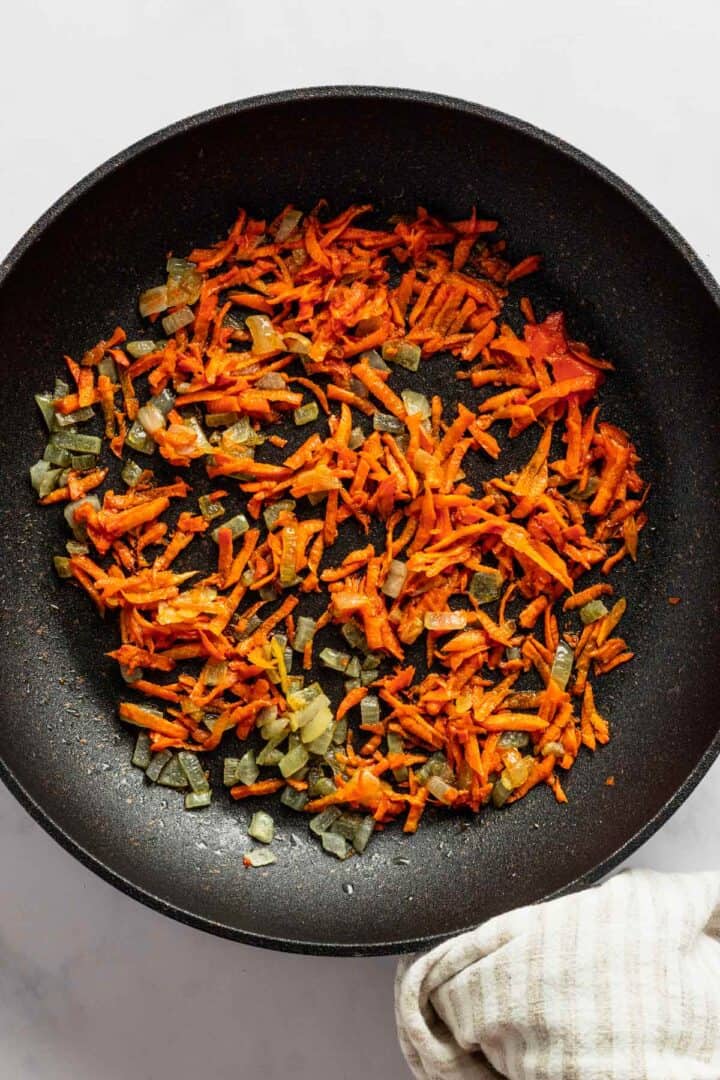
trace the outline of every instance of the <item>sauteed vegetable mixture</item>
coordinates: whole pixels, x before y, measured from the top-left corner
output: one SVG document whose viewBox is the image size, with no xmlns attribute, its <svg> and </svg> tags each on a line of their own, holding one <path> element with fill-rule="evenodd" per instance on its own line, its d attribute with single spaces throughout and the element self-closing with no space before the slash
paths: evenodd
<svg viewBox="0 0 720 1080">
<path fill-rule="evenodd" d="M 130 342 L 120 327 L 67 366 L 67 378 L 36 399 L 49 430 L 48 446 L 30 474 L 42 506 L 62 506 L 73 537 L 55 560 L 57 573 L 84 588 L 100 614 L 118 618 L 120 643 L 112 652 L 127 686 L 119 717 L 139 730 L 133 761 L 151 781 L 183 791 L 188 810 L 211 803 L 207 753 L 223 745 L 223 782 L 234 800 L 277 793 L 285 806 L 306 814 L 324 849 L 340 859 L 365 849 L 374 831 L 397 819 L 412 834 L 428 805 L 473 811 L 510 804 L 543 783 L 564 803 L 563 777 L 581 753 L 609 740 L 608 723 L 595 706 L 594 681 L 634 656 L 616 631 L 627 604 L 612 594 L 611 571 L 625 557 L 636 560 L 647 489 L 637 472 L 638 456 L 629 436 L 602 414 L 597 393 L 612 365 L 570 338 L 561 312 L 539 320 L 517 282 L 540 267 L 536 255 L 511 265 L 493 220 L 443 221 L 423 210 L 375 229 L 358 223 L 372 208 L 357 205 L 332 218 L 322 203 L 307 215 L 289 206 L 271 223 L 240 213 L 224 242 L 167 260 L 166 280 L 139 296 L 148 336 Z M 254 814 L 247 832 L 263 846 L 273 841 L 274 819 L 263 810 Z M 266 845 L 245 856 L 248 865 L 267 865 L 276 857 Z M 502 316 L 511 301 L 524 323 L 517 334 Z M 103 435 L 84 433 L 95 419 Z"/>
</svg>

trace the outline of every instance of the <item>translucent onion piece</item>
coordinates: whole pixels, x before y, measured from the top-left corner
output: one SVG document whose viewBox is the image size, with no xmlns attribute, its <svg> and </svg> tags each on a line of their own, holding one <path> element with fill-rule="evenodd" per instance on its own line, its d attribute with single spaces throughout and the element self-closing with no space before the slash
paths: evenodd
<svg viewBox="0 0 720 1080">
<path fill-rule="evenodd" d="M 380 718 L 380 704 L 377 696 L 368 694 L 360 703 L 361 721 L 364 724 L 375 724 L 379 722 Z"/>
<path fill-rule="evenodd" d="M 399 597 L 407 577 L 407 564 L 400 560 L 393 559 L 390 564 L 387 577 L 382 587 L 382 592 L 393 599 Z"/>
<path fill-rule="evenodd" d="M 376 370 L 388 373 L 391 369 L 384 361 L 384 360 L 376 350 L 371 350 L 361 355 L 361 360 L 365 362 L 371 367 Z"/>
<path fill-rule="evenodd" d="M 149 339 L 130 341 L 126 343 L 125 348 L 128 353 L 135 359 L 139 358 L 157 351 L 156 345 L 154 341 Z M 100 364 L 98 370 L 100 370 Z"/>
<path fill-rule="evenodd" d="M 608 610 L 602 600 L 597 599 L 589 602 L 580 608 L 580 617 L 584 625 L 597 621 L 608 614 Z"/>
<path fill-rule="evenodd" d="M 307 644 L 312 641 L 316 630 L 316 621 L 310 617 L 304 616 L 299 616 L 296 621 L 295 628 L 295 634 L 293 644 L 293 648 L 298 652 L 303 652 Z"/>
<path fill-rule="evenodd" d="M 243 859 L 244 863 L 250 867 L 257 868 L 268 866 L 277 862 L 277 856 L 270 850 L 265 848 L 263 849 L 254 849 L 244 854 Z"/>
<path fill-rule="evenodd" d="M 146 433 L 151 437 L 156 434 L 165 427 L 165 419 L 161 411 L 152 403 L 150 402 L 140 408 L 137 415 L 137 420 L 141 425 Z"/>
<path fill-rule="evenodd" d="M 199 792 L 191 791 L 185 796 L 184 803 L 185 810 L 191 810 L 209 806 L 212 800 L 212 792 L 208 789 L 207 791 Z"/>
<path fill-rule="evenodd" d="M 421 349 L 418 345 L 406 342 L 386 342 L 383 346 L 382 353 L 383 359 L 399 365 L 413 372 L 417 371 L 421 360 Z"/>
<path fill-rule="evenodd" d="M 165 333 L 169 336 L 194 321 L 194 314 L 190 307 L 184 306 L 162 319 L 162 323 Z"/>
<path fill-rule="evenodd" d="M 443 633 L 455 630 L 460 630 L 465 628 L 467 621 L 465 613 L 457 611 L 448 611 L 444 612 L 426 612 L 424 616 L 424 626 L 426 630 Z"/>
<path fill-rule="evenodd" d="M 68 504 L 64 509 L 64 517 L 77 540 L 81 541 L 85 540 L 87 534 L 84 523 L 76 522 L 75 515 L 78 508 L 83 505 L 88 504 L 92 506 L 96 511 L 100 510 L 100 501 L 98 497 L 91 494 Z"/>
<path fill-rule="evenodd" d="M 286 778 L 291 777 L 306 765 L 309 759 L 309 754 L 305 747 L 300 744 L 289 750 L 281 759 L 278 763 L 278 767 L 283 777 Z"/>
<path fill-rule="evenodd" d="M 380 412 L 376 412 L 373 416 L 373 426 L 376 431 L 385 432 L 392 434 L 400 434 L 405 430 L 405 426 L 399 419 L 394 416 Z"/>
<path fill-rule="evenodd" d="M 281 243 L 287 239 L 295 230 L 299 224 L 303 216 L 301 211 L 295 210 L 288 210 L 283 216 L 276 230 L 274 239 L 277 243 Z"/>
<path fill-rule="evenodd" d="M 481 604 L 493 602 L 499 599 L 502 591 L 503 579 L 502 575 L 498 570 L 477 571 L 472 577 L 468 590 L 471 597 Z"/>
<path fill-rule="evenodd" d="M 319 653 L 319 659 L 323 665 L 333 670 L 344 672 L 346 671 L 351 658 L 348 654 L 339 651 L 332 648 L 327 647 Z"/>
<path fill-rule="evenodd" d="M 149 404 L 155 406 L 165 417 L 174 408 L 175 402 L 175 396 L 169 389 L 165 388 L 161 393 L 150 399 Z"/>
<path fill-rule="evenodd" d="M 296 332 L 287 332 L 284 336 L 284 345 L 286 350 L 297 355 L 307 355 L 312 347 L 312 341 L 304 335 Z"/>
<path fill-rule="evenodd" d="M 270 844 L 274 837 L 275 826 L 272 817 L 264 811 L 258 811 L 253 814 L 247 829 L 248 835 L 259 842 L 266 844 Z"/>
<path fill-rule="evenodd" d="M 426 396 L 412 390 L 405 389 L 401 391 L 401 397 L 405 406 L 408 415 L 420 415 L 422 419 L 428 419 L 431 415 L 431 406 Z"/>
<path fill-rule="evenodd" d="M 447 803 L 451 801 L 448 797 L 448 793 L 451 789 L 451 785 L 447 783 L 440 777 L 436 775 L 431 775 L 427 782 L 427 787 L 429 792 L 441 801 Z"/>
<path fill-rule="evenodd" d="M 316 421 L 319 415 L 319 408 L 317 402 L 309 402 L 293 410 L 293 419 L 296 426 L 299 426 Z"/>
<path fill-rule="evenodd" d="M 286 388 L 286 381 L 279 372 L 269 372 L 257 381 L 256 385 L 259 389 L 266 390 L 281 390 Z"/>
<path fill-rule="evenodd" d="M 272 532 L 280 516 L 283 512 L 287 512 L 291 513 L 295 510 L 296 504 L 294 500 L 281 500 L 264 509 L 263 516 L 267 528 Z"/>
<path fill-rule="evenodd" d="M 252 352 L 259 354 L 263 354 L 284 349 L 284 342 L 282 337 L 274 328 L 270 319 L 265 315 L 256 314 L 246 317 L 246 325 L 252 336 Z"/>
<path fill-rule="evenodd" d="M 566 642 L 560 641 L 556 651 L 551 671 L 551 677 L 561 690 L 565 690 L 569 680 L 572 669 L 574 657 L 573 651 Z"/>
<path fill-rule="evenodd" d="M 137 419 L 131 426 L 126 437 L 126 444 L 133 450 L 139 453 L 150 455 L 155 452 L 155 443 L 145 430 L 140 422 Z"/>
<path fill-rule="evenodd" d="M 164 284 L 146 290 L 139 296 L 139 310 L 142 317 L 146 317 L 166 310 L 168 306 L 167 288 Z"/>
<path fill-rule="evenodd" d="M 301 730 L 301 739 L 304 744 L 312 744 L 324 734 L 332 723 L 333 717 L 331 710 L 327 705 L 323 704 L 317 711 L 315 715 Z"/>
</svg>

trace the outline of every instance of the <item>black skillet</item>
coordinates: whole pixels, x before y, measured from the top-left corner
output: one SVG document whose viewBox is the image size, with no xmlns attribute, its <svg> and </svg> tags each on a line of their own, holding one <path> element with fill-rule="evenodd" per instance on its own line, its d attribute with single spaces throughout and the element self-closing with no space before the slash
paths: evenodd
<svg viewBox="0 0 720 1080">
<path fill-rule="evenodd" d="M 218 108 L 153 135 L 99 168 L 64 197 L 27 233 L 3 264 L 0 276 L 0 428 L 4 551 L 0 573 L 3 779 L 38 821 L 81 861 L 137 899 L 200 928 L 253 944 L 314 953 L 365 954 L 417 949 L 508 909 L 592 882 L 612 868 L 664 822 L 701 778 L 718 752 L 718 515 L 720 368 L 716 354 L 720 331 L 719 288 L 692 251 L 660 215 L 617 177 L 566 144 L 513 118 L 471 104 L 413 91 L 343 87 L 282 93 Z M 324 855 L 289 810 L 280 818 L 279 862 L 267 871 L 247 871 L 241 864 L 247 810 L 218 795 L 209 810 L 184 814 L 174 793 L 148 786 L 129 762 L 133 736 L 114 719 L 120 685 L 105 652 L 114 640 L 112 627 L 99 624 L 83 595 L 56 582 L 49 560 L 65 539 L 59 516 L 35 507 L 26 477 L 44 442 L 31 394 L 51 382 L 65 353 L 77 355 L 118 323 L 137 332 L 136 294 L 159 277 L 167 250 L 182 252 L 220 237 L 241 205 L 270 216 L 288 202 L 308 208 L 324 195 L 336 210 L 353 201 L 372 201 L 387 217 L 421 204 L 450 217 L 465 215 L 474 203 L 482 216 L 499 216 L 515 256 L 541 251 L 545 267 L 530 288 L 540 313 L 564 308 L 574 334 L 617 362 L 617 372 L 602 392 L 608 417 L 633 431 L 653 490 L 640 563 L 623 568 L 618 579 L 631 604 L 623 629 L 638 658 L 601 681 L 601 699 L 615 738 L 597 755 L 584 754 L 567 781 L 569 806 L 558 806 L 545 788 L 509 809 L 470 820 L 429 816 L 413 839 L 394 828 L 374 838 L 365 857 L 341 864 Z"/>
</svg>

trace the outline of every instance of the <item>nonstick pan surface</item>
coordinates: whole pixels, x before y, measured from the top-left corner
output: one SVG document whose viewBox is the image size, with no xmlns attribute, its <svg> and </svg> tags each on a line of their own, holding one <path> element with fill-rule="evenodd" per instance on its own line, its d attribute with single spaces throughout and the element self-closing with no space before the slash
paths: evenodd
<svg viewBox="0 0 720 1080">
<path fill-rule="evenodd" d="M 2 520 L 0 688 L 0 752 L 3 778 L 37 820 L 84 863 L 139 900 L 200 928 L 258 945 L 319 953 L 379 953 L 415 949 L 507 910 L 598 879 L 652 833 L 684 799 L 718 753 L 719 568 L 720 388 L 718 287 L 691 250 L 657 212 L 617 178 L 576 150 L 521 122 L 478 106 L 413 91 L 342 87 L 288 92 L 229 105 L 179 123 L 125 151 L 76 186 L 27 233 L 0 269 L 0 452 Z M 138 332 L 137 293 L 159 277 L 167 250 L 183 252 L 221 237 L 240 206 L 271 216 L 287 202 L 310 208 L 322 195 L 336 211 L 351 202 L 372 202 L 385 217 L 422 205 L 449 217 L 465 215 L 474 203 L 480 215 L 498 217 L 516 257 L 541 251 L 545 268 L 528 286 L 540 314 L 562 307 L 575 336 L 618 364 L 602 395 L 608 417 L 633 432 L 652 491 L 639 564 L 620 569 L 617 586 L 630 602 L 623 628 L 637 659 L 601 681 L 601 709 L 611 719 L 614 739 L 596 755 L 583 754 L 567 780 L 568 806 L 558 806 L 544 787 L 505 811 L 469 819 L 428 814 L 415 838 L 392 828 L 374 838 L 365 856 L 340 864 L 324 855 L 292 812 L 272 805 L 283 839 L 277 864 L 266 871 L 245 871 L 240 858 L 249 809 L 218 796 L 208 811 L 183 813 L 174 794 L 146 784 L 129 762 L 133 736 L 115 720 L 121 685 L 105 652 L 114 645 L 114 628 L 99 623 L 83 594 L 56 581 L 50 561 L 65 540 L 59 517 L 36 508 L 26 477 L 44 442 L 31 394 L 51 382 L 64 354 L 77 355 L 117 324 Z"/>
</svg>

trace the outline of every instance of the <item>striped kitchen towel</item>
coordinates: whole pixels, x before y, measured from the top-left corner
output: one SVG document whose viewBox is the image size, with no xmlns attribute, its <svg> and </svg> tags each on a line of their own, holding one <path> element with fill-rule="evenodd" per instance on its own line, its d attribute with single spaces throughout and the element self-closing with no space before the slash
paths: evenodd
<svg viewBox="0 0 720 1080">
<path fill-rule="evenodd" d="M 618 875 L 599 886 L 576 894 L 504 914 L 421 955 L 400 962 L 396 982 L 396 1020 L 402 1049 L 413 1074 L 423 1080 L 482 1080 L 499 1076 L 519 1080 L 720 1080 L 720 873 L 667 874 L 635 869 Z"/>
</svg>

